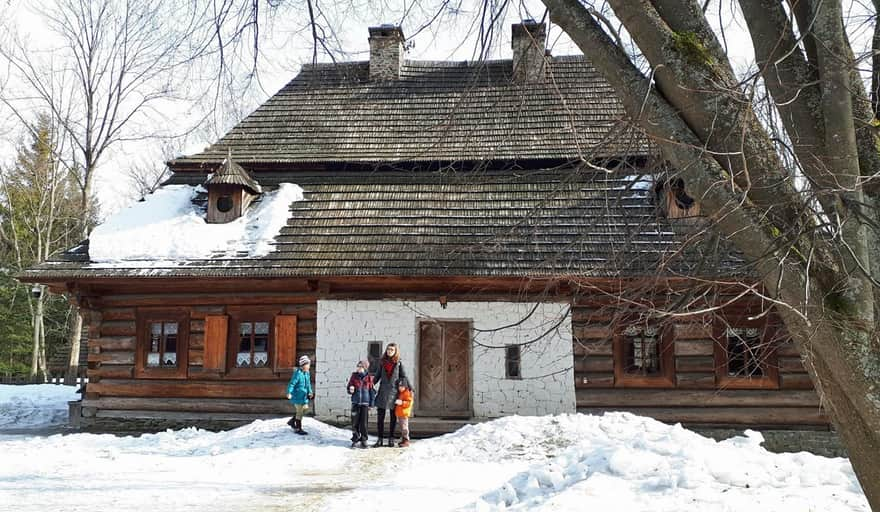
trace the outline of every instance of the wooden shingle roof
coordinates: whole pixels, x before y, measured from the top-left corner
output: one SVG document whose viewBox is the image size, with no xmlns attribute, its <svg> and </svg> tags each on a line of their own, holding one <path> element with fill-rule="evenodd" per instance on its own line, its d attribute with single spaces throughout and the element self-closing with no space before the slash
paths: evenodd
<svg viewBox="0 0 880 512">
<path fill-rule="evenodd" d="M 44 278 L 207 276 L 301 277 L 320 276 L 485 276 L 530 277 L 568 275 L 591 277 L 617 277 L 686 274 L 731 276 L 743 271 L 742 261 L 721 244 L 712 245 L 690 239 L 694 225 L 681 225 L 658 218 L 651 190 L 634 185 L 633 176 L 603 173 L 581 168 L 518 173 L 469 173 L 451 176 L 443 172 L 293 176 L 279 172 L 258 177 L 266 188 L 283 181 L 294 180 L 304 188 L 304 200 L 292 204 L 289 221 L 275 240 L 275 249 L 263 258 L 224 257 L 182 262 L 168 267 L 116 264 L 111 266 L 89 263 L 86 244 L 32 270 Z M 181 172 L 172 179 L 177 183 L 197 184 L 205 177 Z"/>
<path fill-rule="evenodd" d="M 511 61 L 469 62 L 434 62 L 406 61 L 398 81 L 370 82 L 368 62 L 308 65 L 288 84 L 204 152 L 170 161 L 172 169 L 190 169 L 201 166 L 217 166 L 230 150 L 241 164 L 340 162 L 365 163 L 550 159 L 573 160 L 655 153 L 645 137 L 627 122 L 620 102 L 609 85 L 583 56 L 551 57 L 546 82 L 522 84 L 511 82 Z"/>
</svg>

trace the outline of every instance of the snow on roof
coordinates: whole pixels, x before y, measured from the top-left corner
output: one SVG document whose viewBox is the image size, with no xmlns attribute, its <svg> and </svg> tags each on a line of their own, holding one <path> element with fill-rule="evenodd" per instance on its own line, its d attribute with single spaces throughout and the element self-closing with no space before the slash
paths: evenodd
<svg viewBox="0 0 880 512">
<path fill-rule="evenodd" d="M 92 262 L 113 264 L 126 261 L 126 266 L 138 261 L 150 264 L 180 263 L 189 260 L 200 260 L 218 256 L 258 258 L 266 255 L 272 250 L 273 240 L 288 220 L 290 204 L 303 199 L 303 191 L 298 185 L 282 182 L 277 190 L 267 193 L 240 218 L 226 224 L 207 224 L 203 210 L 192 202 L 202 188 L 185 185 L 171 185 L 163 187 L 141 201 L 118 213 L 93 230 L 90 236 L 89 255 Z"/>
</svg>

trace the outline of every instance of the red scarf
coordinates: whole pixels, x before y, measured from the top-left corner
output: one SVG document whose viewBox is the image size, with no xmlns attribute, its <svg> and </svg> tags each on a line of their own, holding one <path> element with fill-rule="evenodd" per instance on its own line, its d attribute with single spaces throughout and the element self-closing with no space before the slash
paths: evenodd
<svg viewBox="0 0 880 512">
<path fill-rule="evenodd" d="M 386 374 L 386 376 L 390 379 L 392 375 L 393 370 L 395 363 L 394 361 L 386 358 L 385 360 L 384 358 L 383 364 Z"/>
</svg>

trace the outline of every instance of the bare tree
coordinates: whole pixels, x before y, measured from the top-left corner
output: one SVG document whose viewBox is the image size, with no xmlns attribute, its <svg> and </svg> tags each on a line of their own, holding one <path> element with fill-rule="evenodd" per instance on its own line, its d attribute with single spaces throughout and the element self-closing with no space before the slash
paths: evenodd
<svg viewBox="0 0 880 512">
<path fill-rule="evenodd" d="M 585 5 L 575 0 L 543 0 L 554 20 L 571 36 L 615 89 L 629 114 L 654 141 L 686 180 L 689 191 L 699 198 L 704 213 L 714 220 L 713 229 L 726 236 L 755 265 L 786 324 L 850 454 L 851 460 L 871 505 L 880 511 L 880 388 L 880 344 L 877 339 L 880 263 L 877 239 L 880 216 L 877 178 L 880 167 L 871 121 L 873 117 L 870 100 L 856 68 L 839 2 L 806 0 L 787 5 L 779 0 L 739 0 L 753 42 L 762 78 L 770 93 L 806 184 L 800 188 L 784 170 L 766 127 L 759 122 L 751 104 L 729 63 L 729 59 L 697 2 L 610 0 L 609 4 L 651 66 L 653 82 L 633 64 L 633 59 L 604 30 Z"/>
<path fill-rule="evenodd" d="M 95 173 L 110 148 L 121 142 L 156 135 L 151 125 L 157 124 L 158 112 L 172 101 L 186 74 L 185 68 L 199 51 L 201 12 L 187 8 L 188 3 L 97 0 L 61 0 L 41 12 L 59 45 L 48 55 L 42 55 L 20 39 L 0 48 L 0 56 L 23 86 L 19 91 L 6 90 L 0 100 L 20 118 L 25 119 L 30 108 L 37 107 L 49 112 L 59 127 L 59 137 L 69 140 L 69 150 L 57 156 L 76 181 L 80 192 L 81 238 L 87 238 L 96 209 L 93 191 Z M 77 371 L 82 320 L 78 313 L 71 316 L 68 382 L 74 379 Z"/>
</svg>

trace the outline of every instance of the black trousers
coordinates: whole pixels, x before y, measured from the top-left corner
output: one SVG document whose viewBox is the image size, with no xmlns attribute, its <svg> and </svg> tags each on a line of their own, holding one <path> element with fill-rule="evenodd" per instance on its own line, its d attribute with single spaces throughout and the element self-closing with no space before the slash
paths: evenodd
<svg viewBox="0 0 880 512">
<path fill-rule="evenodd" d="M 352 427 L 353 431 L 352 438 L 352 442 L 364 441 L 368 441 L 368 426 L 369 406 L 365 405 L 352 405 Z"/>
<path fill-rule="evenodd" d="M 386 409 L 381 408 L 377 408 L 377 414 L 378 436 L 380 440 L 384 437 L 384 422 L 386 413 Z M 389 439 L 393 439 L 395 436 L 395 431 L 397 419 L 393 409 L 387 409 L 390 413 L 390 432 Z"/>
</svg>

